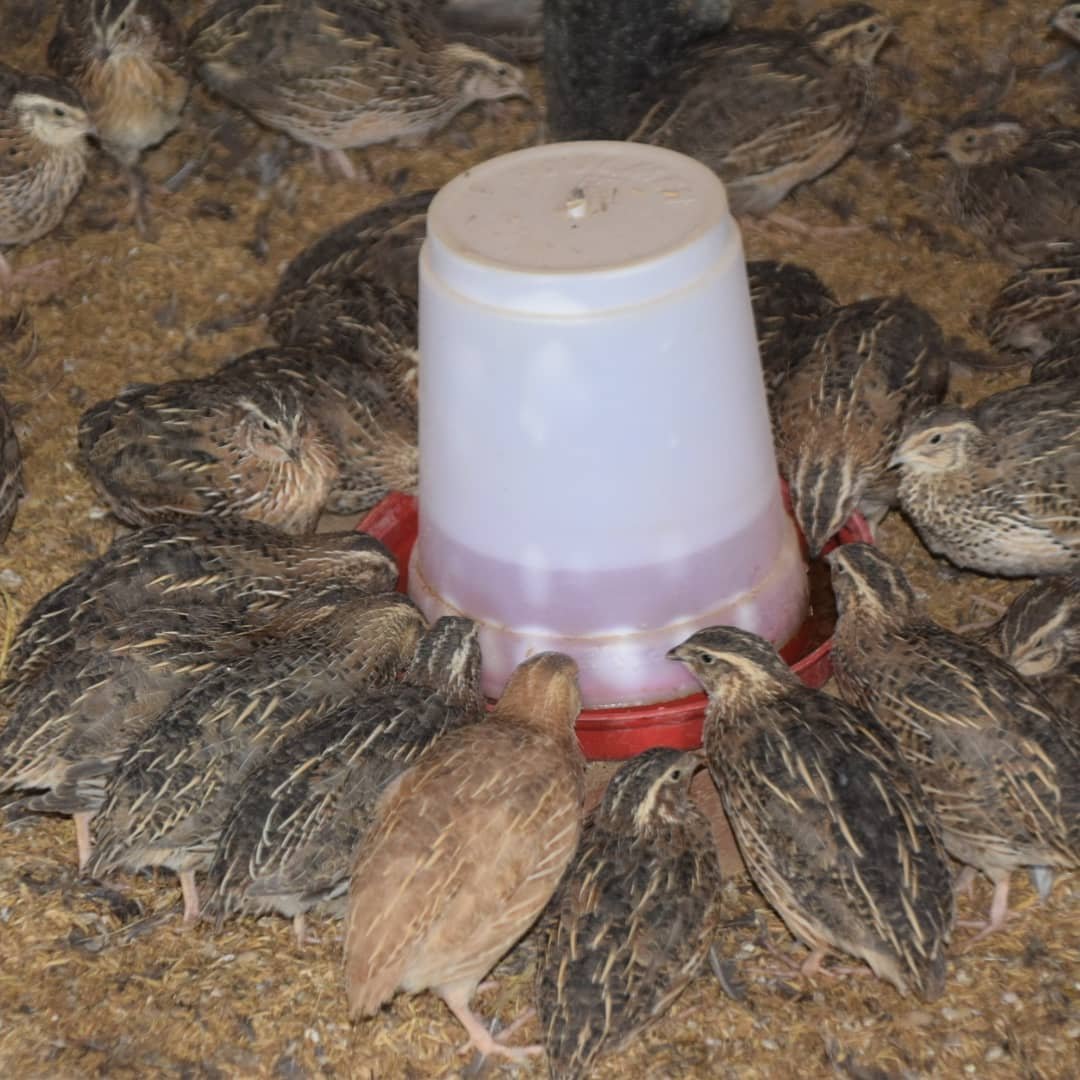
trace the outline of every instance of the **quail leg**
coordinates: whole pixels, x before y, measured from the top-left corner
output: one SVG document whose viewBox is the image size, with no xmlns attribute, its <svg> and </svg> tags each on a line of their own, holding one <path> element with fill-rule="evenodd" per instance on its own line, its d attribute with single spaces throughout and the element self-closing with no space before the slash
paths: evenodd
<svg viewBox="0 0 1080 1080">
<path fill-rule="evenodd" d="M 1008 906 L 1009 888 L 1010 884 L 1009 875 L 1005 876 L 996 882 L 988 921 L 984 923 L 968 920 L 958 921 L 958 925 L 982 927 L 979 931 L 971 940 L 970 944 L 978 941 L 997 931 L 1004 929 L 1009 915 Z"/>
<path fill-rule="evenodd" d="M 92 841 L 90 831 L 90 822 L 92 814 L 88 812 L 76 812 L 73 816 L 76 832 L 76 837 L 78 856 L 78 867 L 80 874 L 84 871 L 89 861 L 92 851 Z"/>
<path fill-rule="evenodd" d="M 471 1045 L 484 1056 L 501 1056 L 514 1060 L 522 1060 L 543 1052 L 543 1047 L 539 1045 L 532 1045 L 520 1047 L 507 1047 L 492 1036 L 483 1023 L 470 1008 L 469 1001 L 471 988 L 461 984 L 441 988 L 437 991 L 467 1032 Z M 502 1035 L 503 1039 L 516 1028 L 516 1021 Z"/>
<path fill-rule="evenodd" d="M 195 870 L 188 870 L 180 871 L 179 876 L 184 902 L 183 921 L 185 925 L 191 925 L 198 921 L 200 910 L 200 903 L 195 878 Z"/>
</svg>

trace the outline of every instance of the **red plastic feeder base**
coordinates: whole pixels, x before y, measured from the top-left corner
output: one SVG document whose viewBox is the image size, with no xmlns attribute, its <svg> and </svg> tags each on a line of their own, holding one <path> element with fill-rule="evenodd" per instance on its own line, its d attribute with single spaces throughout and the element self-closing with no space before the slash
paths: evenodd
<svg viewBox="0 0 1080 1080">
<path fill-rule="evenodd" d="M 701 746 L 706 697 L 701 693 L 670 701 L 646 705 L 583 710 L 575 727 L 582 750 L 590 760 L 621 760 L 630 758 L 654 746 L 664 746 L 679 749 L 695 749 Z M 409 560 L 419 532 L 416 497 L 392 492 L 360 521 L 358 529 L 377 537 L 392 552 L 401 568 L 397 589 L 406 591 Z M 780 652 L 803 683 L 816 688 L 822 686 L 831 675 L 831 636 L 822 640 L 811 617 Z M 864 518 L 856 512 L 825 547 L 826 552 L 843 543 L 873 541 L 872 533 Z M 787 489 L 785 484 L 782 492 L 790 513 Z"/>
</svg>

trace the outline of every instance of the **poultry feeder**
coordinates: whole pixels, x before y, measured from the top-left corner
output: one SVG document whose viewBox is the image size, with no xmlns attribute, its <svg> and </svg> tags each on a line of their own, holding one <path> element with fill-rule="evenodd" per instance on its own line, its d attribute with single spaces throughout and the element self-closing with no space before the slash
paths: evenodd
<svg viewBox="0 0 1080 1080">
<path fill-rule="evenodd" d="M 689 672 L 664 657 L 668 649 L 702 626 L 730 622 L 782 643 L 795 640 L 807 614 L 808 578 L 796 528 L 786 511 L 775 460 L 740 237 L 718 177 L 692 159 L 660 148 L 617 142 L 558 143 L 504 155 L 463 173 L 444 187 L 431 203 L 420 261 L 420 474 L 415 543 L 408 554 L 408 590 L 427 617 L 463 613 L 479 623 L 486 693 L 496 697 L 517 662 L 540 650 L 569 652 L 579 663 L 585 712 L 579 731 L 591 756 L 621 757 L 655 743 L 692 746 L 700 735 L 701 701 Z"/>
</svg>

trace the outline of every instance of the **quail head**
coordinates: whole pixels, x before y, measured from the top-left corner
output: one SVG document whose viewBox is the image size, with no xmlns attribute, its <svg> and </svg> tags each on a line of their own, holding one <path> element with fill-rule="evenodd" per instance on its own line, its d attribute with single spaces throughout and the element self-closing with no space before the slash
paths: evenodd
<svg viewBox="0 0 1080 1080">
<path fill-rule="evenodd" d="M 192 27 L 189 44 L 200 76 L 211 90 L 244 109 L 268 127 L 279 129 L 319 151 L 327 151 L 346 177 L 355 173 L 343 150 L 401 139 L 418 139 L 447 125 L 458 112 L 474 103 L 525 95 L 523 74 L 516 67 L 470 45 L 445 41 L 433 13 L 423 5 L 372 0 L 294 0 L 285 4 L 252 4 L 235 0 L 217 0 Z"/>
<path fill-rule="evenodd" d="M 1080 3 L 1071 2 L 1062 4 L 1051 20 L 1051 26 L 1080 45 Z"/>
<path fill-rule="evenodd" d="M 942 335 L 933 317 L 904 297 L 881 297 L 846 305 L 828 323 L 809 353 L 773 394 L 773 416 L 780 468 L 789 484 L 794 512 L 813 557 L 857 507 L 875 524 L 892 504 L 895 488 L 886 471 L 900 430 L 906 421 L 942 398 L 947 383 L 948 367 Z"/>
<path fill-rule="evenodd" d="M 153 385 L 136 385 L 86 411 L 80 420 L 78 435 L 80 457 L 94 486 L 121 520 L 136 525 L 194 517 L 252 519 L 294 534 L 312 531 L 340 472 L 336 454 L 327 434 L 308 414 L 299 395 L 291 387 L 219 376 Z"/>
<path fill-rule="evenodd" d="M 540 1047 L 509 1048 L 494 1039 L 470 1008 L 470 1000 L 484 975 L 527 930 L 551 897 L 575 851 L 581 827 L 585 764 L 573 733 L 581 704 L 575 661 L 559 653 L 539 653 L 515 669 L 493 712 L 484 722 L 448 732 L 389 788 L 379 805 L 376 820 L 358 854 L 351 880 L 344 957 L 349 1010 L 353 1017 L 374 1015 L 399 989 L 413 994 L 429 988 L 441 997 L 468 1032 L 472 1044 L 483 1053 L 519 1058 Z"/>
<path fill-rule="evenodd" d="M 298 941 L 304 941 L 304 914 L 316 906 L 344 898 L 357 848 L 371 826 L 379 798 L 388 785 L 446 731 L 481 720 L 484 701 L 479 687 L 480 655 L 475 624 L 465 618 L 443 617 L 420 639 L 414 656 L 400 683 L 370 689 L 283 741 L 247 779 L 225 822 L 208 875 L 211 892 L 206 909 L 221 917 L 234 912 L 277 911 L 293 919 Z"/>
<path fill-rule="evenodd" d="M 25 492 L 22 468 L 22 459 L 12 417 L 4 398 L 0 394 L 0 546 L 6 540 L 17 512 L 19 502 Z"/>
<path fill-rule="evenodd" d="M 951 876 L 934 807 L 910 769 L 899 759 L 895 741 L 870 713 L 803 685 L 771 645 L 752 633 L 731 627 L 713 627 L 698 632 L 668 654 L 690 666 L 709 696 L 704 736 L 706 756 L 749 873 L 793 934 L 812 950 L 802 970 L 813 975 L 830 948 L 855 956 L 903 993 L 913 990 L 927 1001 L 940 996 L 945 984 L 945 949 L 951 935 L 954 905 Z"/>
<path fill-rule="evenodd" d="M 0 251 L 5 247 L 26 245 L 48 233 L 58 225 L 85 178 L 89 148 L 86 137 L 93 129 L 78 93 L 65 82 L 39 75 L 25 75 L 0 63 Z M 10 287 L 17 280 L 4 256 L 0 253 L 0 286 Z"/>
<path fill-rule="evenodd" d="M 800 32 L 756 30 L 737 31 L 691 47 L 633 137 L 681 151 L 713 168 L 724 180 L 732 210 L 737 214 L 767 215 L 795 186 L 815 179 L 834 167 L 855 145 L 870 113 L 874 60 L 892 30 L 889 20 L 865 3 L 848 3 L 820 12 Z"/>
<path fill-rule="evenodd" d="M 899 494 L 904 512 L 930 551 L 946 557 L 957 566 L 1003 577 L 1073 573 L 1080 567 L 1080 382 L 1056 379 L 994 394 L 969 409 L 943 405 L 914 420 L 904 432 L 892 461 L 901 471 Z"/>
<path fill-rule="evenodd" d="M 996 887 L 985 933 L 1002 928 L 1007 916 L 1010 873 L 1020 867 L 1074 867 L 1080 864 L 1080 744 L 1074 723 L 1068 723 L 1009 664 L 975 642 L 939 626 L 924 612 L 903 572 L 879 550 L 863 543 L 839 546 L 828 556 L 839 612 L 833 646 L 834 670 L 840 691 L 847 700 L 870 710 L 895 734 L 901 752 L 936 805 L 946 848 L 955 859 L 984 873 Z"/>
<path fill-rule="evenodd" d="M 160 143 L 177 127 L 189 88 L 186 57 L 181 28 L 164 0 L 65 0 L 48 51 L 49 64 L 82 94 L 101 146 L 129 171 L 135 218 L 143 226 L 143 200 L 145 183 L 137 163 L 143 151 Z"/>
<path fill-rule="evenodd" d="M 626 1045 L 647 1025 L 662 1016 L 700 969 L 712 943 L 720 915 L 720 869 L 709 823 L 690 798 L 690 782 L 701 760 L 694 755 L 657 747 L 625 763 L 610 781 L 601 804 L 586 820 L 579 849 L 545 914 L 536 995 L 552 1080 L 577 1080 L 587 1075 L 596 1057 Z"/>
<path fill-rule="evenodd" d="M 94 821 L 95 849 L 88 868 L 95 875 L 114 868 L 169 867 L 179 875 L 185 902 L 185 921 L 194 921 L 200 912 L 194 874 L 209 865 L 228 812 L 247 778 L 276 743 L 355 695 L 363 686 L 391 682 L 408 662 L 424 626 L 421 614 L 402 594 L 367 595 L 343 588 L 338 600 L 328 594 L 308 607 L 299 602 L 257 633 L 265 640 L 245 659 L 209 673 L 159 715 L 141 737 L 127 747 L 106 786 L 102 806 Z"/>
</svg>

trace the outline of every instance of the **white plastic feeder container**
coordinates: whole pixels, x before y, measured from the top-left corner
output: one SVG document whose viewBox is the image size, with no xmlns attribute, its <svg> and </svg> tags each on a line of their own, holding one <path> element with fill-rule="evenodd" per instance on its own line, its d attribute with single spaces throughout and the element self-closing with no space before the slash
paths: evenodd
<svg viewBox="0 0 1080 1080">
<path fill-rule="evenodd" d="M 464 614 L 479 622 L 485 692 L 496 695 L 517 663 L 538 650 L 557 649 L 577 658 L 586 707 L 654 703 L 698 690 L 684 666 L 665 660 L 666 650 L 706 624 L 736 624 L 783 644 L 801 624 L 807 606 L 807 580 L 793 524 L 782 503 L 739 232 L 729 212 L 724 187 L 712 171 L 682 154 L 644 145 L 598 141 L 546 145 L 500 156 L 456 177 L 432 201 L 420 261 L 420 444 L 419 533 L 410 568 L 410 593 L 430 619 L 447 612 Z"/>
</svg>

